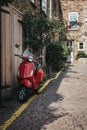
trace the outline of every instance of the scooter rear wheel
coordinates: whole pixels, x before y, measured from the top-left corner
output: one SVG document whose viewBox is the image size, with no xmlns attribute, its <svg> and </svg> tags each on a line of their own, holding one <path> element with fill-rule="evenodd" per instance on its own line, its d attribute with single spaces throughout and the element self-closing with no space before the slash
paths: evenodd
<svg viewBox="0 0 87 130">
<path fill-rule="evenodd" d="M 23 84 L 19 89 L 18 94 L 18 98 L 20 102 L 25 102 L 26 101 L 28 97 L 28 93 L 27 89 Z"/>
</svg>

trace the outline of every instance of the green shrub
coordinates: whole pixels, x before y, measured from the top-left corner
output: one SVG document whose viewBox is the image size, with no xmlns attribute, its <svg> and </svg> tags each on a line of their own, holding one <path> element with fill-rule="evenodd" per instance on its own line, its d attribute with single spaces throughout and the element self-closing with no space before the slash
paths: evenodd
<svg viewBox="0 0 87 130">
<path fill-rule="evenodd" d="M 1 7 L 2 6 L 8 6 L 8 4 L 13 2 L 15 0 L 0 0 Z"/>
<path fill-rule="evenodd" d="M 87 54 L 83 51 L 78 51 L 78 53 L 76 59 L 83 58 L 87 58 Z"/>
<path fill-rule="evenodd" d="M 68 50 L 65 43 L 59 42 L 55 43 L 52 43 L 47 46 L 46 51 L 46 62 L 47 66 L 51 66 L 51 69 L 55 71 L 57 71 L 61 69 L 65 64 L 65 62 L 67 58 L 68 54 Z"/>
</svg>

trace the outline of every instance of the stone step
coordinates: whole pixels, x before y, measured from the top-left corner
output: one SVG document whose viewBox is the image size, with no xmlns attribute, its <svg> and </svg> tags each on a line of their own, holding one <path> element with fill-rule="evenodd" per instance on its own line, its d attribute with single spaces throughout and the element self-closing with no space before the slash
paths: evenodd
<svg viewBox="0 0 87 130">
<path fill-rule="evenodd" d="M 87 58 L 79 58 L 78 61 L 78 63 L 87 63 Z"/>
</svg>

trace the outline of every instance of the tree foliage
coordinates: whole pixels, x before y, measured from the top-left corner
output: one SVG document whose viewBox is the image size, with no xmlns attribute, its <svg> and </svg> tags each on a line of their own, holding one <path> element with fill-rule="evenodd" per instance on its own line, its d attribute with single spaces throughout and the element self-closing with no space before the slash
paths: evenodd
<svg viewBox="0 0 87 130">
<path fill-rule="evenodd" d="M 13 2 L 13 0 L 0 0 L 0 5 L 3 6 L 7 6 L 8 4 Z"/>
<path fill-rule="evenodd" d="M 65 27 L 65 25 L 66 21 L 64 20 L 61 21 L 61 20 L 56 17 L 53 17 L 53 18 L 49 20 L 50 24 L 52 28 L 52 31 L 55 32 L 60 32 L 58 33 L 63 32 L 64 32 L 66 35 L 67 31 Z"/>
<path fill-rule="evenodd" d="M 54 34 L 55 37 L 56 32 L 59 36 L 59 40 L 63 41 L 66 40 L 66 35 L 68 32 L 68 31 L 65 27 L 66 21 L 65 20 L 61 20 L 56 17 L 53 17 L 53 18 L 49 20 L 50 25 L 52 29 L 51 28 L 51 33 Z"/>
<path fill-rule="evenodd" d="M 68 54 L 68 50 L 66 46 L 66 43 L 64 42 L 58 42 L 56 43 L 52 43 L 47 46 L 46 53 L 46 60 L 47 66 L 51 66 L 52 70 L 56 71 L 57 69 L 57 71 L 61 69 L 65 64 L 65 62 L 67 58 Z"/>
<path fill-rule="evenodd" d="M 66 31 L 64 24 L 64 21 L 61 22 L 60 20 L 54 17 L 54 18 L 49 20 L 45 14 L 43 13 L 38 13 L 40 12 L 32 14 L 32 12 L 30 11 L 26 11 L 23 17 L 23 19 L 21 23 L 22 23 L 24 35 L 24 41 L 25 45 L 28 45 L 33 48 L 33 49 L 38 51 L 38 49 L 42 47 L 47 45 L 48 42 L 49 44 L 52 40 L 53 39 L 54 39 L 56 31 L 58 33 L 63 32 L 65 35 Z"/>
<path fill-rule="evenodd" d="M 43 13 L 38 13 L 32 14 L 32 12 L 30 11 L 26 11 L 26 13 L 24 14 L 22 22 L 21 22 L 23 27 L 24 41 L 25 45 L 28 45 L 33 48 L 33 49 L 38 51 L 39 48 L 44 46 L 45 45 L 48 40 L 49 42 L 49 35 L 48 35 L 50 27 L 49 28 L 48 19 Z"/>
</svg>

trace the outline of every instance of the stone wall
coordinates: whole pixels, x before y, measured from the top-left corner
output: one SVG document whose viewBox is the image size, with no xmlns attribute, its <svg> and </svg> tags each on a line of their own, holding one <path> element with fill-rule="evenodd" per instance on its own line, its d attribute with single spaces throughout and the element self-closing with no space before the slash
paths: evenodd
<svg viewBox="0 0 87 130">
<path fill-rule="evenodd" d="M 85 51 L 87 54 L 87 0 L 78 0 L 80 1 L 76 0 L 61 0 L 61 6 L 64 20 L 65 19 L 68 23 L 68 13 L 71 12 L 78 12 L 78 20 L 79 24 L 78 26 L 78 30 L 71 30 L 70 29 L 69 34 L 68 38 L 74 39 L 74 58 L 77 54 L 78 48 L 78 42 L 85 42 Z"/>
</svg>

